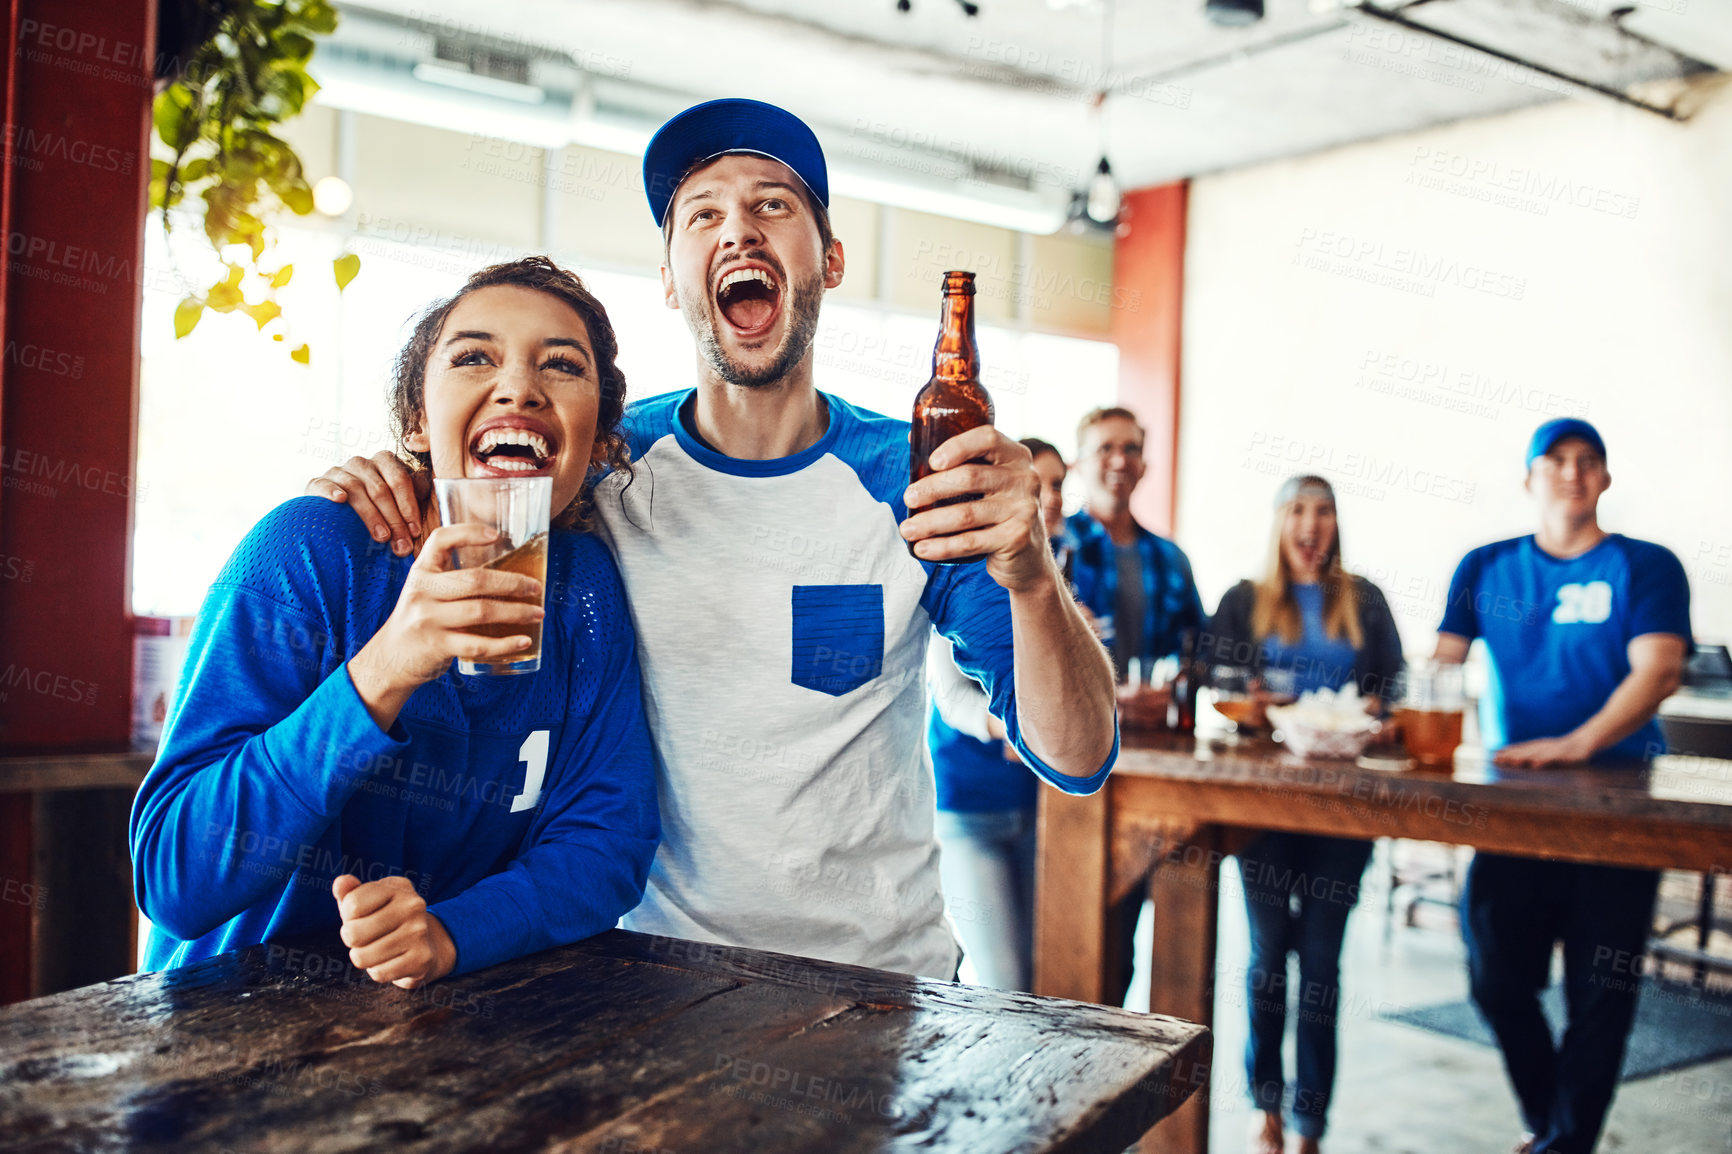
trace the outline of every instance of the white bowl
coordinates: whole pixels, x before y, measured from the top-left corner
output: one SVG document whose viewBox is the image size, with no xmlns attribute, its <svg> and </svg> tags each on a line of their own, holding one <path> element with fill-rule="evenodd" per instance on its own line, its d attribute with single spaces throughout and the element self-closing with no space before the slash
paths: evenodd
<svg viewBox="0 0 1732 1154">
<path fill-rule="evenodd" d="M 1268 707 L 1267 716 L 1277 732 L 1275 736 L 1296 756 L 1344 759 L 1356 759 L 1362 754 L 1379 728 L 1377 720 L 1368 715 L 1340 713 L 1330 717 L 1328 726 L 1305 718 L 1306 712 L 1316 716 L 1316 711 L 1290 705 Z"/>
</svg>

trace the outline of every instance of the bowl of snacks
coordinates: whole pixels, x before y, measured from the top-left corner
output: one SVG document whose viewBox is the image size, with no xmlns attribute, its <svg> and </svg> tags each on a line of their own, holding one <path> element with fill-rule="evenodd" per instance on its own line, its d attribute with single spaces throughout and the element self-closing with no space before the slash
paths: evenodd
<svg viewBox="0 0 1732 1154">
<path fill-rule="evenodd" d="M 1268 706 L 1266 713 L 1276 732 L 1273 736 L 1296 756 L 1355 760 L 1361 756 L 1380 727 L 1379 722 L 1365 711 L 1365 703 L 1353 685 L 1339 692 L 1323 689 L 1304 693 L 1293 704 Z"/>
</svg>

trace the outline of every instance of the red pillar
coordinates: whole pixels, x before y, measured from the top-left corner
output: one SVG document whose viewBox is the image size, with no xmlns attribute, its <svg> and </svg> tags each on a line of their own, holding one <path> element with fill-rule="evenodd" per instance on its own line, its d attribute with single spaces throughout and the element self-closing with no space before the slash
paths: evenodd
<svg viewBox="0 0 1732 1154">
<path fill-rule="evenodd" d="M 129 737 L 131 654 L 128 595 L 141 288 L 156 5 L 152 0 L 10 0 L 3 12 L 5 133 L 0 179 L 0 350 L 0 752 L 0 756 L 40 752 L 124 751 Z M 0 903 L 0 1002 L 19 996 L 41 918 L 76 917 L 79 893 L 47 892 L 38 907 L 11 899 Z M 0 864 L 16 891 L 33 876 L 16 876 L 52 842 L 32 819 L 31 796 L 0 794 Z"/>
<path fill-rule="evenodd" d="M 1136 413 L 1146 431 L 1145 454 L 1147 474 L 1132 498 L 1133 513 L 1139 522 L 1165 537 L 1172 534 L 1175 517 L 1180 395 L 1180 349 L 1188 183 L 1182 182 L 1127 193 L 1124 200 L 1123 224 L 1116 241 L 1114 272 L 1115 299 L 1126 303 L 1114 313 L 1112 335 L 1120 351 L 1119 403 Z"/>
</svg>

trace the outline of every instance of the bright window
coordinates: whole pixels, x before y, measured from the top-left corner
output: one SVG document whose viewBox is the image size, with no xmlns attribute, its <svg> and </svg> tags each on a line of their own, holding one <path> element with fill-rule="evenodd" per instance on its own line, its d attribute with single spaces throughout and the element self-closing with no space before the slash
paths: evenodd
<svg viewBox="0 0 1732 1154">
<path fill-rule="evenodd" d="M 283 303 L 295 326 L 290 342 L 307 341 L 313 349 L 309 368 L 291 362 L 284 346 L 261 338 L 244 316 L 207 314 L 187 340 L 173 340 L 171 317 L 178 296 L 158 231 L 147 239 L 148 284 L 143 319 L 138 471 L 132 601 L 142 615 L 191 615 L 239 539 L 271 508 L 301 493 L 308 479 L 350 456 L 390 448 L 385 401 L 393 360 L 421 309 L 457 288 L 468 273 L 486 262 L 364 237 L 352 245 L 363 257 L 362 272 L 339 297 L 328 273 L 343 238 L 330 231 L 284 230 L 281 252 L 297 269 Z M 1080 413 L 1115 396 L 1118 350 L 1111 343 L 1028 333 L 984 325 L 978 331 L 987 386 L 993 391 L 999 426 L 1012 436 L 1041 435 L 1067 451 Z M 873 410 L 906 418 L 916 391 L 927 379 L 937 323 L 936 299 L 930 318 L 835 301 L 825 305 L 817 341 L 817 386 Z M 694 347 L 680 314 L 664 307 L 657 277 L 577 267 L 608 310 L 617 333 L 631 398 L 688 387 L 693 378 Z"/>
</svg>

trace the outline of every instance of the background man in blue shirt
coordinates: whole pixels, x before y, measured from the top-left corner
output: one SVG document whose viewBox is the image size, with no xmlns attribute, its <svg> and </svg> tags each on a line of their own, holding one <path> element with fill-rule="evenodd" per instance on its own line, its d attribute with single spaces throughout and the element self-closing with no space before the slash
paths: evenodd
<svg viewBox="0 0 1732 1154">
<path fill-rule="evenodd" d="M 1075 545 L 1073 580 L 1078 601 L 1092 613 L 1122 683 L 1133 659 L 1142 667 L 1142 678 L 1118 685 L 1118 709 L 1127 725 L 1164 725 L 1170 693 L 1142 683 L 1155 660 L 1179 654 L 1185 630 L 1199 631 L 1207 620 L 1187 556 L 1177 545 L 1137 523 L 1130 511 L 1130 497 L 1145 474 L 1145 430 L 1128 409 L 1106 406 L 1087 412 L 1078 425 L 1078 457 L 1074 468 L 1085 484 L 1086 507 L 1067 520 Z M 1132 939 L 1143 902 L 1143 887 L 1137 886 L 1109 921 L 1116 939 L 1108 955 L 1117 959 L 1116 977 L 1108 986 L 1109 1002 L 1121 1002 L 1130 982 L 1133 960 Z"/>
<path fill-rule="evenodd" d="M 1135 522 L 1130 510 L 1130 497 L 1145 474 L 1143 428 L 1130 411 L 1116 406 L 1093 409 L 1079 421 L 1076 471 L 1085 483 L 1086 507 L 1067 520 L 1076 544 L 1074 581 L 1078 598 L 1097 619 L 1121 681 L 1125 679 L 1130 661 L 1135 658 L 1145 671 L 1159 658 L 1179 654 L 1184 630 L 1199 630 L 1206 618 L 1187 555 L 1175 544 Z M 1129 724 L 1161 724 L 1166 713 L 1167 691 L 1142 685 L 1122 685 L 1119 691 L 1119 710 Z"/>
<path fill-rule="evenodd" d="M 1542 425 L 1530 439 L 1526 487 L 1539 506 L 1537 533 L 1481 547 L 1464 557 L 1451 584 L 1436 653 L 1440 661 L 1461 662 L 1475 637 L 1487 645 L 1492 677 L 1482 723 L 1486 747 L 1500 766 L 1541 767 L 1606 757 L 1651 758 L 1665 749 L 1655 717 L 1658 704 L 1678 687 L 1690 643 L 1688 580 L 1677 557 L 1662 546 L 1605 532 L 1597 523 L 1597 501 L 1610 485 L 1604 441 L 1587 421 L 1561 418 Z M 1635 960 L 1644 952 L 1659 875 L 1653 871 L 1477 854 L 1462 899 L 1473 998 L 1498 1038 L 1529 1132 L 1518 1151 L 1589 1154 L 1597 1139 L 1614 1090 L 1636 1004 Z M 1569 1024 L 1561 1045 L 1555 1047 L 1537 997 L 1548 981 L 1553 945 L 1563 940 Z"/>
</svg>

